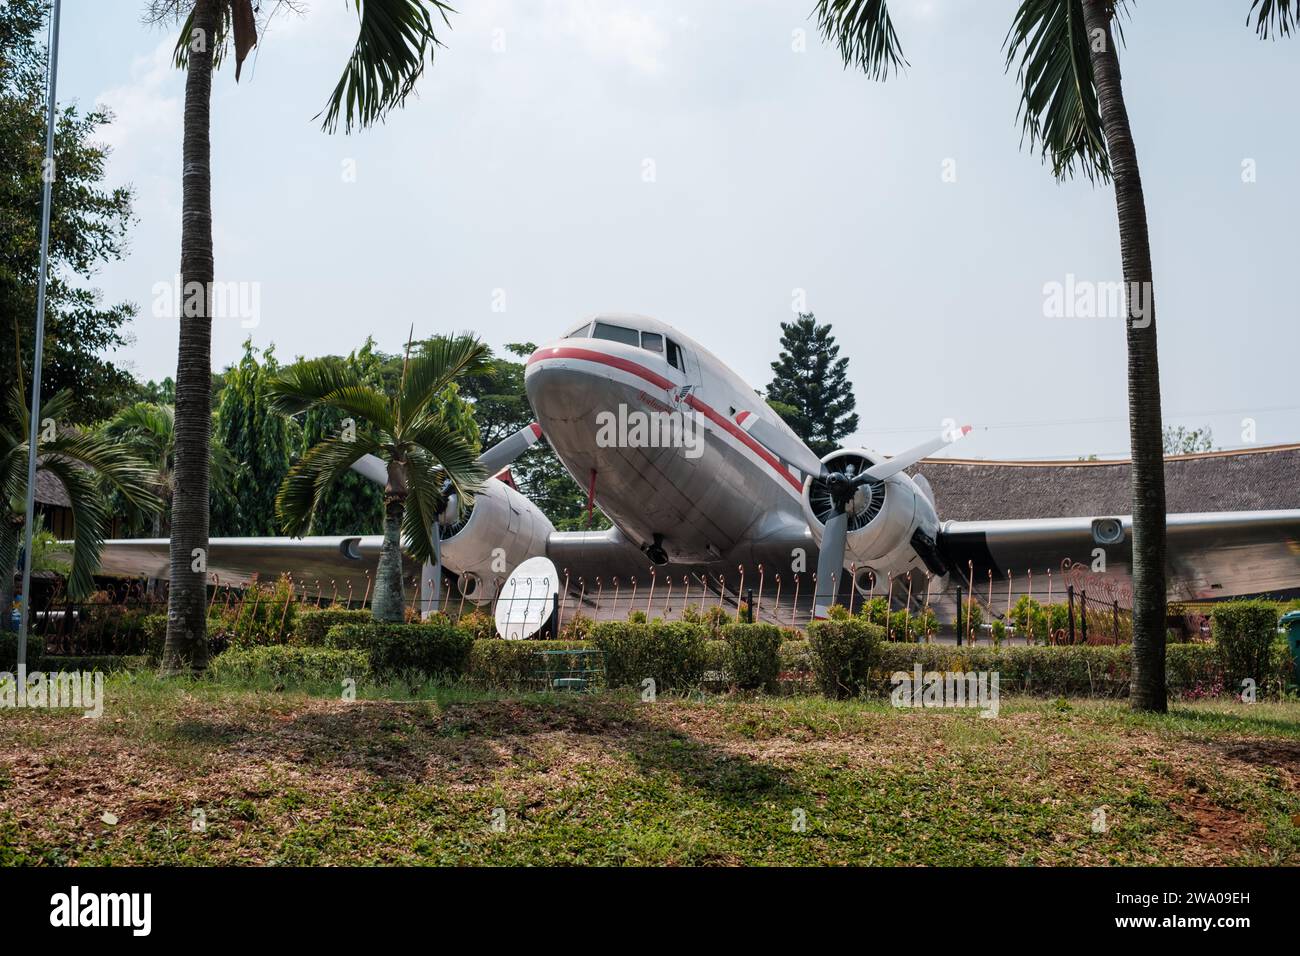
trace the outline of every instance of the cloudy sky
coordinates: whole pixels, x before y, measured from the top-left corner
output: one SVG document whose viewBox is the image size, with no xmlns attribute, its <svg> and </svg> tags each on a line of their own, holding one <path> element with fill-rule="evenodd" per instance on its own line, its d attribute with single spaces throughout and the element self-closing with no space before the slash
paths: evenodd
<svg viewBox="0 0 1300 956">
<path fill-rule="evenodd" d="M 1123 323 L 1118 317 L 1054 317 L 1045 306 L 1049 283 L 1118 281 L 1120 262 L 1113 192 L 1081 182 L 1061 184 L 1020 144 L 1016 85 L 1001 50 L 1015 0 L 895 0 L 891 5 L 911 68 L 883 85 L 847 70 L 817 36 L 807 0 L 462 0 L 416 98 L 380 127 L 350 136 L 323 134 L 313 119 L 336 81 L 356 30 L 348 0 L 302 0 L 303 15 L 275 17 L 236 84 L 231 69 L 216 76 L 212 103 L 216 278 L 256 285 L 258 321 L 220 320 L 214 330 L 214 362 L 231 363 L 246 336 L 286 357 L 351 351 L 369 334 L 395 352 L 413 323 L 418 334 L 472 328 L 496 348 L 510 341 L 545 341 L 592 311 L 642 311 L 684 329 L 757 386 L 766 385 L 782 322 L 800 300 L 833 328 L 850 362 L 864 444 L 891 453 L 930 436 L 947 417 L 976 424 L 961 454 L 976 457 L 1122 456 L 1128 448 Z M 1296 224 L 1300 219 L 1300 136 L 1292 101 L 1300 79 L 1300 40 L 1260 42 L 1246 23 L 1247 0 L 1187 0 L 1139 5 L 1125 28 L 1125 90 L 1144 178 L 1153 252 L 1166 423 L 1212 427 L 1218 446 L 1244 445 L 1242 419 L 1253 419 L 1258 444 L 1300 440 L 1300 326 L 1296 294 Z M 117 357 L 145 378 L 175 374 L 176 321 L 153 316 L 155 288 L 179 268 L 182 75 L 168 64 L 174 34 L 141 23 L 142 0 L 65 0 L 59 99 L 112 107 L 110 181 L 134 185 L 138 219 L 127 260 L 106 266 L 96 279 L 108 299 L 139 303 L 133 344 Z"/>
</svg>

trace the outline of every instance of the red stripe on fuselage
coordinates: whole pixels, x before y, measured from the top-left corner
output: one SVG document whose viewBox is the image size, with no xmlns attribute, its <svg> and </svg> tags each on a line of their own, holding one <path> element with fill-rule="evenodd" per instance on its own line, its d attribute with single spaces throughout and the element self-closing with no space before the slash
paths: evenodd
<svg viewBox="0 0 1300 956">
<path fill-rule="evenodd" d="M 635 375 L 663 389 L 675 391 L 678 387 L 675 383 L 663 376 L 633 361 L 594 350 L 572 347 L 555 347 L 538 350 L 528 360 L 528 365 L 549 359 L 576 359 L 606 365 Z M 693 395 L 689 395 L 686 400 L 691 407 L 725 430 L 756 454 L 796 491 L 802 492 L 802 485 L 770 452 L 736 424 Z"/>
</svg>

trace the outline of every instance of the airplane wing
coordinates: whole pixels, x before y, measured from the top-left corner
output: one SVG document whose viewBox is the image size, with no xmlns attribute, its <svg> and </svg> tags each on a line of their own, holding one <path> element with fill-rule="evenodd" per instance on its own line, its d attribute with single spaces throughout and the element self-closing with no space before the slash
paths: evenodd
<svg viewBox="0 0 1300 956">
<path fill-rule="evenodd" d="M 326 598 L 337 585 L 341 597 L 351 588 L 355 598 L 361 599 L 374 573 L 382 545 L 382 535 L 364 536 L 262 537 L 210 538 L 208 553 L 208 576 L 213 584 L 241 586 L 255 578 L 264 582 L 274 581 L 284 572 L 292 573 L 296 585 L 313 594 L 320 587 Z M 169 541 L 165 539 L 118 539 L 104 542 L 99 575 L 135 578 L 153 577 L 167 579 L 169 567 Z M 414 562 L 407 561 L 405 570 L 413 577 L 419 568 Z"/>
<path fill-rule="evenodd" d="M 950 521 L 943 524 L 939 543 L 955 583 L 972 582 L 981 595 L 991 572 L 997 596 L 1005 592 L 1010 572 L 1013 596 L 1027 592 L 1029 572 L 1037 579 L 1033 587 L 1039 599 L 1046 593 L 1046 572 L 1071 575 L 1086 587 L 1088 581 L 1107 581 L 1121 588 L 1127 586 L 1131 572 L 1131 516 L 976 521 Z M 1202 599 L 1293 590 L 1300 584 L 1300 510 L 1170 514 L 1167 519 L 1167 566 L 1169 595 L 1182 599 Z M 1068 580 L 1058 579 L 1057 594 L 1063 593 Z"/>
</svg>

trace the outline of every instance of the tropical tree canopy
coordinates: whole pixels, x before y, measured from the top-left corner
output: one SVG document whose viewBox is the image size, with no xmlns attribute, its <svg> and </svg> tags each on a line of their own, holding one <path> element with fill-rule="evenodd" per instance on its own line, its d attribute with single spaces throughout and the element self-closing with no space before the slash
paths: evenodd
<svg viewBox="0 0 1300 956">
<path fill-rule="evenodd" d="M 120 493 L 133 506 L 147 512 L 161 507 L 153 491 L 153 471 L 126 446 L 93 432 L 55 426 L 72 410 L 73 401 L 70 392 L 60 392 L 42 405 L 42 420 L 49 425 L 38 430 L 38 470 L 52 473 L 65 488 L 71 506 L 74 540 L 67 589 L 73 598 L 89 594 L 104 540 L 111 523 L 111 513 L 99 486 L 102 481 Z M 0 424 L 0 491 L 7 513 L 0 539 L 0 574 L 6 584 L 13 579 L 23 527 L 27 484 L 29 411 L 20 385 L 15 383 L 10 392 L 7 412 Z"/>
<path fill-rule="evenodd" d="M 390 395 L 365 382 L 356 367 L 327 359 L 304 361 L 289 367 L 268 385 L 273 408 L 289 416 L 328 406 L 347 416 L 339 433 L 318 442 L 289 470 L 276 495 L 276 512 L 284 533 L 295 535 L 311 534 L 314 516 L 329 489 L 364 455 L 377 455 L 389 465 L 389 484 L 384 497 L 396 497 L 403 505 L 402 537 L 405 550 L 418 561 L 433 558 L 432 526 L 451 491 L 468 504 L 484 476 L 477 462 L 477 430 L 469 414 L 450 414 L 439 399 L 460 375 L 478 370 L 487 353 L 486 347 L 469 335 L 429 340 L 419 352 L 408 357 L 396 390 Z"/>
</svg>

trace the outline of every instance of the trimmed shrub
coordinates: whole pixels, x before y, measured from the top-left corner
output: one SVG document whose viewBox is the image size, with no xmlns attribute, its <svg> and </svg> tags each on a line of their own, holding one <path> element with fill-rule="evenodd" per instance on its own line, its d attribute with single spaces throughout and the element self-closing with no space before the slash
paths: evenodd
<svg viewBox="0 0 1300 956">
<path fill-rule="evenodd" d="M 732 650 L 726 641 L 710 639 L 704 642 L 704 671 L 702 680 L 712 690 L 726 689 L 732 683 Z"/>
<path fill-rule="evenodd" d="M 734 623 L 722 627 L 722 638 L 730 652 L 727 669 L 730 682 L 743 689 L 757 689 L 774 686 L 780 671 L 780 647 L 782 643 L 782 632 L 776 625 L 765 623 Z"/>
<path fill-rule="evenodd" d="M 877 664 L 885 634 L 883 628 L 859 618 L 844 617 L 812 622 L 808 629 L 808 636 L 813 674 L 820 691 L 828 697 L 841 697 L 858 696 L 870 683 L 871 671 Z M 922 645 L 905 644 L 900 646 L 909 647 Z"/>
<path fill-rule="evenodd" d="M 209 671 L 215 680 L 250 681 L 263 679 L 289 684 L 322 683 L 339 683 L 348 678 L 359 681 L 370 675 L 368 655 L 363 651 L 281 645 L 269 645 L 249 648 L 232 648 L 212 660 Z"/>
<path fill-rule="evenodd" d="M 48 655 L 41 658 L 40 665 L 42 670 L 49 673 L 66 672 L 101 672 L 106 673 L 147 669 L 150 665 L 150 660 L 145 655 L 84 655 L 78 656 Z"/>
<path fill-rule="evenodd" d="M 0 670 L 12 672 L 16 668 L 17 660 L 17 641 L 18 635 L 16 631 L 0 631 Z M 44 655 L 45 645 L 44 635 L 34 634 L 29 632 L 27 640 L 27 667 L 29 671 L 37 669 Z"/>
<path fill-rule="evenodd" d="M 544 652 L 595 649 L 589 641 L 570 641 L 508 640 L 499 638 L 473 640 L 468 659 L 467 673 L 471 680 L 485 687 L 507 689 L 544 685 L 546 675 L 561 671 L 581 669 L 588 666 L 581 657 L 558 654 L 547 654 L 545 658 L 541 657 Z"/>
<path fill-rule="evenodd" d="M 478 608 L 460 616 L 456 621 L 456 626 L 470 635 L 472 640 L 489 639 L 499 638 L 494 617 Z"/>
<path fill-rule="evenodd" d="M 362 609 L 316 608 L 308 606 L 299 608 L 289 643 L 299 646 L 322 647 L 325 643 L 325 635 L 331 627 L 341 624 L 364 624 L 374 621 L 370 610 Z"/>
<path fill-rule="evenodd" d="M 1215 606 L 1212 615 L 1213 637 L 1224 672 L 1225 681 L 1236 693 L 1243 679 L 1251 678 L 1261 685 L 1266 681 L 1272 648 L 1277 639 L 1278 610 L 1275 603 L 1260 600 L 1226 602 Z"/>
<path fill-rule="evenodd" d="M 705 667 L 705 642 L 709 631 L 703 626 L 686 622 L 660 622 L 649 624 L 636 624 L 620 622 L 600 622 L 592 628 L 592 641 L 604 654 L 608 686 L 639 686 L 647 677 L 655 680 L 657 690 L 686 689 L 701 684 Z"/>
<path fill-rule="evenodd" d="M 589 641 L 591 630 L 594 624 L 591 618 L 578 613 L 563 622 L 561 633 L 562 639 L 566 641 Z"/>
<path fill-rule="evenodd" d="M 332 649 L 364 651 L 368 656 L 371 672 L 378 676 L 389 676 L 414 671 L 432 677 L 456 678 L 464 674 L 473 640 L 469 634 L 453 625 L 449 619 L 441 615 L 435 615 L 424 622 L 408 624 L 373 622 L 335 625 L 325 633 L 325 646 Z"/>
<path fill-rule="evenodd" d="M 148 615 L 142 620 L 143 646 L 142 651 L 152 663 L 161 661 L 165 642 L 167 623 L 167 616 L 165 611 Z"/>
<path fill-rule="evenodd" d="M 802 682 L 810 678 L 812 674 L 812 669 L 811 649 L 808 641 L 803 639 L 785 640 L 779 647 L 780 670 L 779 677 L 781 681 L 793 681 Z"/>
</svg>

